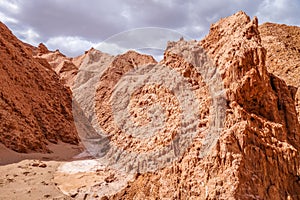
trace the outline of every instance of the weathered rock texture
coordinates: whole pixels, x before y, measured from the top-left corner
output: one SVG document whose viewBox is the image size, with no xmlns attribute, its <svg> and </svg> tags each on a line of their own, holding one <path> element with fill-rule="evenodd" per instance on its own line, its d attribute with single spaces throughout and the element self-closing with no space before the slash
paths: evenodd
<svg viewBox="0 0 300 200">
<path fill-rule="evenodd" d="M 33 53 L 35 56 L 33 57 L 39 58 L 40 61 L 44 63 L 49 63 L 51 67 L 59 76 L 61 80 L 66 86 L 71 87 L 75 79 L 76 75 L 78 71 L 78 67 L 73 62 L 73 58 L 69 58 L 62 54 L 59 50 L 53 51 L 49 51 L 45 45 L 41 43 L 42 44 L 39 44 L 38 48 L 33 48 Z"/>
<path fill-rule="evenodd" d="M 32 52 L 30 50 L 29 46 L 22 43 L 11 33 L 5 25 L 0 23 L 0 59 L 0 119 L 0 142 L 9 148 L 19 152 L 28 152 L 32 151 L 45 152 L 49 152 L 47 142 L 56 143 L 59 141 L 75 144 L 79 141 L 73 120 L 71 106 L 72 101 L 71 96 L 71 91 L 61 83 L 58 76 L 51 69 L 50 65 L 42 60 L 33 58 Z"/>
<path fill-rule="evenodd" d="M 95 127 L 98 123 L 98 122 L 95 116 L 95 108 L 94 99 L 96 91 L 96 87 L 102 73 L 100 72 L 109 65 L 110 65 L 114 58 L 114 56 L 101 52 L 93 48 L 92 48 L 84 54 L 73 59 L 74 63 L 78 66 L 78 72 L 72 86 L 73 98 L 73 115 L 75 119 L 79 135 L 83 138 L 93 135 L 93 136 L 97 135 L 93 129 L 93 127 L 85 126 L 90 123 Z"/>
<path fill-rule="evenodd" d="M 69 175 L 62 171 L 55 177 L 59 188 L 72 195 L 73 189 L 78 198 L 99 198 L 106 195 L 105 199 L 276 199 L 299 199 L 300 189 L 299 151 L 300 147 L 300 127 L 297 117 L 295 104 L 299 99 L 296 94 L 296 87 L 299 87 L 299 28 L 264 23 L 259 29 L 257 17 L 251 20 L 244 12 L 239 12 L 234 15 L 223 19 L 211 26 L 209 34 L 201 42 L 183 40 L 169 43 L 160 65 L 164 65 L 178 73 L 190 84 L 199 103 L 199 124 L 196 137 L 182 157 L 165 168 L 150 173 L 138 174 L 124 187 L 119 183 L 129 178 L 104 168 Z M 74 95 L 73 106 L 79 130 L 90 135 L 83 136 L 93 138 L 95 132 L 86 128 L 85 123 L 90 123 L 95 127 L 100 126 L 109 136 L 110 141 L 129 151 L 142 152 L 149 151 L 167 144 L 173 139 L 180 122 L 181 111 L 172 92 L 158 85 L 147 85 L 131 95 L 129 111 L 132 115 L 131 120 L 140 125 L 149 124 L 148 108 L 157 103 L 161 105 L 168 118 L 165 122 L 170 130 L 141 142 L 128 134 L 124 134 L 116 127 L 110 103 L 114 87 L 124 74 L 144 64 L 157 65 L 156 61 L 151 57 L 131 51 L 115 57 L 92 49 L 77 58 L 67 58 L 58 51 L 50 52 L 42 43 L 37 49 L 19 42 L 4 25 L 1 25 L 0 112 L 0 141 L 8 147 L 20 152 L 37 151 L 47 152 L 46 143 L 61 141 L 73 143 L 78 142 L 71 112 L 71 103 L 70 90 L 63 87 L 59 79 L 72 89 Z M 195 48 L 202 46 L 221 76 L 226 93 L 224 128 L 216 144 L 204 157 L 200 156 L 204 138 L 209 127 L 212 100 L 208 91 L 208 85 L 185 58 L 183 53 L 192 58 Z M 72 186 L 64 182 L 66 177 L 71 183 L 74 179 L 83 178 Z M 123 190 L 116 192 L 114 184 Z M 287 53 L 282 48 L 289 49 Z M 282 77 L 284 81 L 276 76 Z"/>
<path fill-rule="evenodd" d="M 266 49 L 262 46 L 258 28 L 258 21 L 255 17 L 252 21 L 244 12 L 239 12 L 234 15 L 223 19 L 211 26 L 210 32 L 206 38 L 199 43 L 205 49 L 220 73 L 226 90 L 227 104 L 225 126 L 217 144 L 207 156 L 203 158 L 199 157 L 201 146 L 201 131 L 194 142 L 182 158 L 168 167 L 153 173 L 141 174 L 124 189 L 110 198 L 115 199 L 241 199 L 298 199 L 300 190 L 299 173 L 300 128 L 297 118 L 294 102 L 293 93 L 283 80 L 272 74 L 268 73 L 266 65 Z M 179 55 L 175 55 L 166 50 L 163 63 L 170 67 L 176 66 L 183 71 L 189 67 Z M 188 49 L 186 41 L 180 41 L 176 43 Z M 188 77 L 194 80 L 193 73 L 184 73 Z"/>
<path fill-rule="evenodd" d="M 292 93 L 295 98 L 297 112 L 298 114 L 298 119 L 300 122 L 300 90 L 296 88 L 300 88 L 300 27 L 283 25 L 276 24 L 270 23 L 266 23 L 259 26 L 259 29 L 262 41 L 262 45 L 267 49 L 266 64 L 268 71 L 283 79 L 289 86 Z"/>
<path fill-rule="evenodd" d="M 156 62 L 152 56 L 142 55 L 133 51 L 130 51 L 122 55 L 117 56 L 103 73 L 97 88 L 96 95 L 96 111 L 100 127 L 107 133 L 112 134 L 111 140 L 117 144 L 123 144 L 129 148 L 140 145 L 138 141 L 121 131 L 118 127 L 113 116 L 113 112 L 111 107 L 111 103 L 110 99 L 115 86 L 123 75 L 133 69 L 137 66 L 142 66 L 149 63 L 155 64 Z M 147 119 L 143 118 L 142 122 L 146 123 Z M 161 137 L 160 141 L 154 138 L 157 142 L 163 142 Z M 151 89 L 148 89 L 148 93 L 152 93 Z M 147 139 L 142 142 L 149 142 Z M 172 122 L 175 123 L 175 121 Z"/>
</svg>

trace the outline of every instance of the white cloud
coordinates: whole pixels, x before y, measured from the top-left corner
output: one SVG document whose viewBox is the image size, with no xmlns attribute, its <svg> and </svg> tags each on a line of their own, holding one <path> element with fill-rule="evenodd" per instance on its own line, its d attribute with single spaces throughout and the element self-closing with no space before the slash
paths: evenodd
<svg viewBox="0 0 300 200">
<path fill-rule="evenodd" d="M 260 5 L 256 13 L 261 22 L 269 22 L 282 23 L 294 25 L 300 25 L 300 15 L 299 17 L 300 2 L 297 0 L 264 0 Z"/>
<path fill-rule="evenodd" d="M 209 30 L 210 23 L 214 23 L 219 19 L 231 15 L 240 10 L 242 10 L 252 17 L 257 14 L 260 23 L 268 21 L 276 23 L 282 23 L 300 25 L 300 19 L 299 15 L 300 5 L 300 0 L 263 0 L 259 1 L 247 0 L 212 0 L 208 1 L 200 0 L 168 0 L 164 1 L 152 0 L 143 1 L 137 0 L 105 0 L 101 1 L 95 0 L 90 0 L 88 3 L 82 0 L 66 0 L 62 1 L 45 0 L 41 1 L 35 0 L 0 0 L 0 19 L 10 27 L 14 33 L 23 40 L 34 45 L 40 42 L 44 42 L 51 48 L 56 49 L 58 48 L 68 56 L 78 55 L 93 46 L 97 46 L 104 51 L 117 53 L 124 52 L 124 49 L 153 48 L 165 48 L 166 40 L 177 40 L 177 37 L 169 38 L 170 34 L 163 31 L 166 37 L 162 37 L 162 34 L 148 34 L 146 28 L 143 34 L 135 32 L 117 40 L 105 39 L 118 33 L 124 33 L 124 31 L 145 27 L 161 27 L 165 29 L 178 31 L 194 39 L 201 39 Z"/>
<path fill-rule="evenodd" d="M 121 32 L 110 37 L 106 39 L 103 43 L 104 46 L 108 44 L 113 44 L 117 45 L 118 48 L 131 49 L 140 49 L 149 48 L 160 49 L 164 50 L 168 41 L 172 41 L 177 40 L 181 37 L 185 35 L 177 31 L 171 29 L 155 27 L 144 27 L 146 28 L 141 28 L 133 29 Z M 112 48 L 114 47 L 113 45 Z"/>
<path fill-rule="evenodd" d="M 183 35 L 176 31 L 169 29 L 158 28 L 152 27 L 147 27 L 149 28 L 134 29 L 116 34 L 101 42 L 91 42 L 84 38 L 80 37 L 65 36 L 53 37 L 46 41 L 46 44 L 51 50 L 58 49 L 63 53 L 70 56 L 76 56 L 81 54 L 85 51 L 93 47 L 103 52 L 115 55 L 121 54 L 126 52 L 129 50 L 135 50 L 142 53 L 149 53 L 156 57 L 160 59 L 166 47 L 168 41 L 172 41 L 177 40 Z M 192 39 L 188 37 L 184 38 Z"/>
<path fill-rule="evenodd" d="M 1 12 L 0 13 L 0 21 L 2 21 L 4 23 L 10 23 L 17 24 L 18 22 L 19 21 L 15 19 L 6 15 Z"/>
<path fill-rule="evenodd" d="M 0 8 L 1 8 L 13 13 L 18 13 L 20 9 L 18 5 L 19 2 L 14 0 L 0 0 Z"/>
<path fill-rule="evenodd" d="M 15 32 L 18 36 L 18 37 L 25 42 L 33 45 L 36 46 L 40 43 L 40 35 L 32 29 L 30 28 L 26 30 L 17 31 Z"/>
<path fill-rule="evenodd" d="M 69 36 L 63 37 L 65 36 L 60 36 L 58 37 L 54 37 L 49 39 L 46 43 L 46 44 L 49 48 L 50 49 L 58 49 L 63 53 L 68 53 L 69 56 L 76 56 L 81 54 L 85 51 L 89 49 L 94 46 L 96 45 L 93 43 L 80 37 L 75 37 Z"/>
<path fill-rule="evenodd" d="M 129 50 L 128 48 L 124 48 L 118 45 L 113 43 L 112 43 L 103 42 L 99 43 L 95 45 L 95 49 L 97 49 L 101 51 L 112 55 L 116 55 L 124 53 Z"/>
<path fill-rule="evenodd" d="M 96 45 L 95 48 L 101 51 L 114 55 L 125 53 L 129 50 L 133 50 L 137 51 L 141 53 L 147 53 L 154 56 L 159 61 L 162 57 L 168 41 L 172 41 L 179 40 L 183 35 L 187 39 L 192 39 L 187 36 L 185 36 L 179 32 L 174 30 L 162 28 L 152 27 L 147 27 L 145 28 L 133 29 L 116 34 L 110 37 L 104 41 Z"/>
</svg>

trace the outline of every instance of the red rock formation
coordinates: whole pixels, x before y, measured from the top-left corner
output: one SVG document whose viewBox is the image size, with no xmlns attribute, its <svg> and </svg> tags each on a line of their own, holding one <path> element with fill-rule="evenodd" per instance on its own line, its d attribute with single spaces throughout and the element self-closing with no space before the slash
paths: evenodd
<svg viewBox="0 0 300 200">
<path fill-rule="evenodd" d="M 44 65 L 45 61 L 49 63 L 51 67 L 59 76 L 62 81 L 66 86 L 71 87 L 75 79 L 75 77 L 78 71 L 78 67 L 73 63 L 72 58 L 69 58 L 62 54 L 59 50 L 53 51 L 49 51 L 45 45 L 41 43 L 38 47 L 39 48 L 33 49 L 33 51 L 34 57 L 39 58 L 39 61 Z M 44 62 L 43 59 L 45 60 Z"/>
<path fill-rule="evenodd" d="M 133 51 L 128 51 L 127 53 L 117 56 L 112 62 L 109 66 L 104 72 L 99 82 L 96 93 L 97 97 L 96 98 L 96 111 L 99 123 L 99 124 L 104 130 L 106 132 L 115 133 L 112 135 L 117 136 L 112 138 L 117 143 L 124 143 L 131 142 L 132 146 L 134 142 L 131 141 L 130 136 L 125 134 L 121 137 L 118 135 L 121 134 L 119 129 L 115 124 L 113 116 L 113 112 L 111 108 L 109 99 L 111 98 L 115 86 L 123 75 L 132 70 L 137 66 L 152 63 L 157 63 L 152 56 L 142 55 Z"/>
<path fill-rule="evenodd" d="M 181 158 L 160 170 L 137 175 L 126 187 L 114 194 L 108 187 L 119 181 L 116 172 L 116 177 L 104 180 L 111 196 L 103 198 L 118 199 L 274 199 L 298 199 L 300 190 L 299 175 L 300 128 L 295 107 L 296 89 L 299 85 L 298 60 L 298 28 L 267 24 L 258 27 L 258 18 L 250 19 L 244 12 L 239 12 L 234 15 L 223 19 L 211 26 L 209 34 L 200 42 L 194 41 L 187 42 L 183 40 L 169 43 L 163 59 L 159 64 L 175 71 L 185 79 L 193 88 L 195 96 L 199 101 L 199 124 L 196 137 Z M 67 58 L 58 51 L 50 52 L 42 43 L 37 49 L 19 42 L 5 26 L 1 25 L 0 107 L 0 141 L 8 147 L 20 152 L 36 151 L 47 152 L 47 142 L 55 142 L 59 140 L 72 143 L 78 142 L 71 112 L 71 102 L 70 91 L 60 84 L 59 77 L 73 90 L 75 104 L 80 106 L 81 110 L 75 110 L 76 115 L 81 124 L 77 127 L 90 137 L 94 132 L 85 127 L 85 123 L 90 123 L 95 126 L 99 126 L 110 135 L 109 140 L 129 151 L 141 153 L 166 145 L 173 139 L 180 122 L 181 110 L 172 91 L 157 85 L 148 85 L 138 90 L 130 96 L 129 111 L 134 122 L 141 124 L 149 123 L 146 106 L 151 106 L 156 103 L 160 103 L 167 114 L 166 127 L 175 132 L 166 131 L 159 135 L 141 142 L 133 139 L 132 135 L 122 133 L 115 124 L 112 111 L 109 104 L 115 86 L 126 73 L 144 64 L 157 65 L 151 56 L 142 55 L 132 51 L 115 57 L 92 49 L 77 58 Z M 187 57 L 193 59 L 200 46 L 204 48 L 221 77 L 226 93 L 226 102 L 224 127 L 216 143 L 205 156 L 201 156 L 205 135 L 210 125 L 208 118 L 213 111 L 210 106 L 214 105 L 207 88 L 208 83 L 204 83 L 202 77 L 194 70 L 194 66 L 187 61 Z M 92 183 L 88 191 L 93 191 L 96 197 L 104 195 L 97 192 L 104 185 Z M 148 92 L 158 99 L 143 98 Z M 81 187 L 78 193 L 87 191 Z M 284 46 L 288 51 L 281 51 Z M 283 78 L 288 84 L 275 75 Z"/>
<path fill-rule="evenodd" d="M 223 19 L 211 26 L 210 33 L 200 43 L 212 59 L 219 71 L 226 89 L 227 100 L 226 119 L 224 123 L 224 128 L 216 145 L 208 155 L 203 158 L 199 157 L 202 144 L 197 140 L 201 138 L 201 132 L 181 159 L 170 166 L 155 172 L 140 175 L 124 189 L 110 198 L 115 199 L 214 199 L 297 199 L 300 190 L 299 173 L 300 128 L 297 118 L 293 96 L 285 82 L 267 71 L 266 64 L 266 49 L 262 46 L 258 28 L 257 17 L 252 20 L 243 12 L 239 12 L 234 15 Z M 175 55 L 166 51 L 163 63 L 169 66 L 176 65 L 184 71 L 186 65 L 179 55 Z M 185 46 L 184 50 L 188 51 L 186 41 L 179 41 L 174 45 Z"/>
<path fill-rule="evenodd" d="M 71 91 L 62 85 L 57 75 L 50 69 L 50 66 L 46 61 L 42 66 L 39 60 L 33 58 L 28 46 L 19 41 L 8 29 L 2 22 L 0 25 L 0 41 L 1 45 L 0 50 L 0 109 L 0 142 L 9 148 L 19 152 L 28 152 L 32 151 L 43 152 L 49 152 L 47 145 L 49 142 L 54 143 L 61 141 L 73 144 L 77 144 L 79 140 L 77 134 L 73 121 L 71 106 Z"/>
<path fill-rule="evenodd" d="M 266 64 L 268 71 L 283 79 L 289 86 L 292 93 L 295 98 L 296 103 L 296 107 L 298 115 L 298 121 L 300 121 L 300 90 L 296 88 L 300 88 L 300 27 L 283 25 L 276 24 L 270 23 L 266 23 L 259 26 L 259 29 L 262 40 L 262 45 L 267 49 Z"/>
</svg>

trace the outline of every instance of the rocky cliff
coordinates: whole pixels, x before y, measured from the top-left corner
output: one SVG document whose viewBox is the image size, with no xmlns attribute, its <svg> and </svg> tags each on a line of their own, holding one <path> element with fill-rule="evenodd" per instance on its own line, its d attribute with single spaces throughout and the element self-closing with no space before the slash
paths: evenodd
<svg viewBox="0 0 300 200">
<path fill-rule="evenodd" d="M 59 77 L 55 72 L 51 70 L 51 66 L 42 60 L 34 58 L 29 46 L 19 41 L 5 25 L 1 23 L 0 26 L 0 59 L 0 83 L 0 142 L 9 148 L 19 152 L 49 152 L 47 145 L 49 142 L 54 143 L 61 141 L 73 144 L 77 144 L 79 140 L 73 120 L 72 111 L 72 106 L 71 91 L 60 82 Z"/>
<path fill-rule="evenodd" d="M 198 135 L 183 157 L 170 166 L 152 173 L 141 174 L 124 189 L 110 198 L 115 199 L 160 199 L 164 198 L 171 199 L 298 199 L 300 189 L 299 178 L 299 140 L 300 128 L 298 123 L 294 101 L 294 91 L 281 79 L 267 71 L 266 57 L 267 52 L 262 43 L 258 28 L 258 18 L 250 19 L 244 12 L 239 12 L 234 15 L 223 19 L 211 26 L 209 34 L 196 45 L 201 45 L 206 51 L 221 75 L 226 91 L 226 118 L 224 122 L 224 127 L 216 144 L 209 154 L 204 157 L 199 156 L 202 146 L 200 141 L 203 133 L 199 130 Z M 189 67 L 180 53 L 176 54 L 169 52 L 176 46 L 182 47 L 182 51 L 191 51 L 196 44 L 183 41 L 179 41 L 166 49 L 163 63 L 170 67 L 178 67 L 182 72 Z M 186 73 L 188 79 L 196 80 L 192 73 Z M 202 104 L 206 109 L 208 104 Z"/>
<path fill-rule="evenodd" d="M 77 190 L 76 194 L 78 198 L 85 195 L 107 199 L 268 199 L 298 199 L 300 190 L 299 173 L 300 128 L 295 107 L 297 80 L 297 47 L 292 46 L 297 40 L 286 44 L 294 54 L 287 54 L 280 45 L 285 38 L 284 34 L 278 34 L 277 39 L 271 36 L 272 29 L 281 30 L 274 25 L 267 24 L 259 27 L 257 17 L 251 20 L 244 12 L 239 12 L 234 15 L 223 19 L 211 26 L 209 34 L 201 41 L 187 41 L 169 42 L 162 61 L 157 63 L 149 56 L 139 54 L 131 51 L 116 57 L 111 56 L 92 49 L 79 58 L 78 73 L 73 90 L 76 100 L 82 109 L 87 122 L 104 130 L 113 144 L 132 152 L 140 154 L 153 151 L 169 144 L 176 136 L 181 125 L 182 110 L 174 92 L 175 85 L 171 91 L 159 84 L 146 84 L 130 95 L 128 106 L 131 120 L 140 126 L 146 125 L 152 121 L 155 114 L 149 107 L 159 103 L 166 117 L 164 130 L 151 138 L 134 138 L 131 133 L 124 134 L 128 129 L 116 124 L 114 112 L 110 104 L 113 100 L 114 90 L 123 85 L 118 83 L 127 77 L 132 83 L 136 82 L 131 72 L 139 72 L 139 67 L 147 65 L 153 70 L 157 66 L 164 67 L 181 76 L 190 86 L 198 104 L 196 109 L 199 113 L 196 135 L 190 145 L 179 159 L 154 172 L 138 173 L 124 186 L 125 177 L 109 169 L 109 181 L 105 179 L 104 183 L 90 184 L 88 189 L 72 187 L 72 191 L 65 190 L 67 185 L 58 180 L 60 187 L 67 193 Z M 215 73 L 220 75 L 225 101 L 224 114 L 218 112 L 217 116 L 223 116 L 222 131 L 209 133 L 210 127 L 215 123 L 211 117 L 216 107 L 212 85 L 218 85 Z M 203 54 L 203 48 L 212 68 L 210 79 L 204 77 L 193 65 L 207 59 Z M 145 76 L 143 80 L 160 80 L 160 73 L 148 77 L 143 73 L 139 76 Z M 68 177 L 72 178 L 72 174 L 59 173 L 56 178 Z M 293 73 L 293 77 L 282 75 L 282 69 Z M 87 131 L 92 135 L 83 135 L 94 139 L 100 138 Z M 212 139 L 208 145 L 203 143 L 207 137 Z M 138 165 L 140 171 L 149 164 Z M 112 162 L 117 155 L 109 154 Z M 295 32 L 289 32 L 290 37 L 295 37 Z M 129 157 L 128 163 L 137 157 Z M 295 57 L 289 61 L 287 55 Z M 102 170 L 94 175 L 101 176 Z M 120 123 L 126 125 L 126 118 Z M 122 158 L 127 155 L 118 153 Z M 118 98 L 123 98 L 120 92 Z"/>
<path fill-rule="evenodd" d="M 49 63 L 51 67 L 58 75 L 63 84 L 64 84 L 69 87 L 71 87 L 75 79 L 76 75 L 78 71 L 78 63 L 77 65 L 76 61 L 74 65 L 73 60 L 78 60 L 79 56 L 78 58 L 71 58 L 67 57 L 60 52 L 59 50 L 53 51 L 49 51 L 45 45 L 41 43 L 40 43 L 38 47 L 36 48 L 31 48 L 32 51 L 35 58 L 37 58 L 41 61 L 45 63 Z"/>
<path fill-rule="evenodd" d="M 178 157 L 159 169 L 143 173 L 153 162 L 152 157 L 146 162 L 138 163 L 137 172 L 131 177 L 92 161 L 97 167 L 93 171 L 68 174 L 64 171 L 59 171 L 54 177 L 57 187 L 76 198 L 137 199 L 299 199 L 300 185 L 299 173 L 300 127 L 296 107 L 299 112 L 299 95 L 296 90 L 299 85 L 299 28 L 282 25 L 266 24 L 258 26 L 258 18 L 251 19 L 243 12 L 238 12 L 211 25 L 209 34 L 202 41 L 188 41 L 182 40 L 168 43 L 163 60 L 158 63 L 152 57 L 131 51 L 121 55 L 113 56 L 91 49 L 81 56 L 69 59 L 58 51 L 50 51 L 42 44 L 35 48 L 24 44 L 17 40 L 5 26 L 1 24 L 1 48 L 0 133 L 0 141 L 8 147 L 20 152 L 37 151 L 47 152 L 47 143 L 61 141 L 73 143 L 78 142 L 72 115 L 70 91 L 63 84 L 71 88 L 73 95 L 73 112 L 79 134 L 83 138 L 105 146 L 95 131 L 101 129 L 107 136 L 108 141 L 124 151 L 113 153 L 112 148 L 90 151 L 95 156 L 99 153 L 107 153 L 108 161 L 123 160 L 124 171 L 137 167 L 130 163 L 145 153 L 154 152 L 169 145 L 171 152 Z M 127 121 L 133 121 L 137 126 L 162 125 L 162 130 L 152 137 L 145 128 L 140 136 L 127 126 Z M 188 131 L 196 132 L 187 148 L 180 149 L 182 143 L 178 137 L 182 125 Z M 187 97 L 183 99 L 190 110 L 184 110 L 177 92 L 187 90 L 186 86 L 193 92 L 187 93 L 195 97 L 191 103 Z M 124 102 L 129 115 L 120 120 L 115 112 L 124 108 L 119 103 Z M 183 118 L 191 116 L 192 110 L 198 113 L 196 120 L 186 123 Z M 163 86 L 162 78 L 170 79 L 169 88 Z M 205 62 L 203 71 L 197 71 L 197 65 Z M 83 140 L 89 151 L 96 146 L 91 146 Z M 178 75 L 181 79 L 173 79 L 172 74 Z M 132 87 L 137 83 L 141 83 L 143 87 Z M 71 171 L 72 163 L 65 166 Z M 161 108 L 162 112 L 155 112 L 157 107 Z M 137 89 L 132 93 L 128 92 L 133 88 Z M 191 106 L 193 102 L 197 103 L 195 108 Z M 135 156 L 125 157 L 133 152 Z M 163 71 L 155 71 L 158 67 Z M 149 77 L 145 72 L 151 72 Z"/>
<path fill-rule="evenodd" d="M 296 88 L 300 88 L 300 27 L 283 25 L 271 23 L 266 23 L 259 26 L 259 29 L 262 40 L 262 45 L 267 49 L 266 64 L 268 71 L 283 79 L 287 84 L 290 88 L 296 101 L 296 106 L 298 117 L 299 122 L 300 120 L 300 90 Z"/>
</svg>

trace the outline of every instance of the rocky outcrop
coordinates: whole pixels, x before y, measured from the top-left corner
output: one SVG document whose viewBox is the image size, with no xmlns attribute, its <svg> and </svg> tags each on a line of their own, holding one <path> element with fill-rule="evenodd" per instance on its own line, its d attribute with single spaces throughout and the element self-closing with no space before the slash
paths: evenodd
<svg viewBox="0 0 300 200">
<path fill-rule="evenodd" d="M 207 52 L 221 75 L 226 91 L 227 106 L 224 127 L 216 144 L 204 158 L 199 156 L 202 147 L 201 140 L 202 135 L 201 130 L 184 156 L 170 166 L 152 173 L 141 174 L 124 189 L 110 198 L 115 199 L 160 199 L 164 198 L 171 199 L 298 199 L 297 195 L 300 190 L 299 178 L 299 139 L 300 129 L 295 108 L 293 95 L 286 83 L 273 74 L 268 73 L 266 65 L 266 49 L 262 46 L 258 28 L 258 22 L 257 17 L 251 20 L 244 12 L 239 12 L 234 15 L 223 19 L 211 26 L 210 33 L 200 43 L 180 41 L 170 46 L 165 53 L 163 63 L 170 67 L 178 67 L 188 77 L 195 81 L 195 76 L 188 70 L 188 65 L 179 53 L 175 54 L 170 52 L 174 46 L 181 46 L 183 51 L 192 51 L 195 45 L 201 45 Z"/>
<path fill-rule="evenodd" d="M 66 86 L 71 87 L 74 82 L 76 75 L 78 71 L 78 66 L 73 63 L 73 59 L 65 56 L 59 50 L 53 51 L 49 51 L 45 45 L 41 43 L 42 44 L 39 44 L 38 48 L 33 49 L 33 53 L 35 58 L 38 58 L 41 64 L 50 66 L 59 76 L 61 80 Z"/>
<path fill-rule="evenodd" d="M 49 152 L 47 145 L 49 142 L 54 143 L 61 141 L 77 145 L 79 140 L 73 120 L 71 105 L 72 101 L 71 96 L 71 91 L 61 83 L 58 76 L 50 69 L 50 65 L 46 62 L 42 65 L 40 60 L 33 58 L 29 46 L 22 43 L 11 33 L 5 25 L 1 23 L 0 28 L 1 32 L 0 37 L 0 59 L 0 80 L 1 84 L 0 89 L 0 142 L 9 148 L 19 152 Z"/>
<path fill-rule="evenodd" d="M 259 26 L 259 29 L 262 41 L 262 45 L 267 49 L 266 64 L 268 71 L 283 79 L 289 86 L 293 97 L 295 98 L 297 112 L 298 114 L 298 121 L 300 121 L 300 90 L 298 89 L 300 86 L 300 27 L 283 25 L 271 23 L 266 23 Z"/>
<path fill-rule="evenodd" d="M 116 85 L 125 74 L 131 71 L 138 66 L 142 66 L 149 63 L 155 64 L 156 62 L 152 56 L 144 55 L 138 53 L 133 51 L 128 51 L 127 53 L 117 56 L 103 73 L 97 85 L 96 84 L 97 88 L 95 102 L 97 119 L 100 126 L 106 133 L 110 133 L 113 137 L 111 139 L 115 142 L 121 144 L 129 145 L 134 145 L 130 136 L 123 133 L 116 125 L 115 120 L 116 120 L 113 116 L 113 110 L 111 107 L 111 100 L 112 94 L 115 89 Z M 123 98 L 121 95 L 116 98 Z M 144 118 L 140 120 L 145 120 Z M 120 138 L 120 133 L 122 135 Z M 152 91 L 148 91 L 149 93 Z M 132 144 L 128 144 L 128 142 Z"/>
<path fill-rule="evenodd" d="M 85 166 L 86 161 L 72 162 L 61 166 L 53 179 L 57 185 L 63 192 L 76 198 L 137 199 L 298 199 L 300 190 L 299 173 L 300 128 L 296 108 L 299 108 L 297 89 L 299 82 L 298 59 L 298 28 L 281 25 L 265 24 L 259 27 L 257 17 L 251 20 L 244 12 L 239 12 L 212 25 L 209 34 L 201 41 L 185 41 L 169 42 L 162 61 L 158 63 L 152 57 L 131 51 L 117 56 L 108 55 L 92 48 L 84 54 L 75 58 L 68 58 L 58 51 L 50 51 L 42 44 L 37 48 L 26 45 L 17 40 L 5 26 L 1 24 L 0 113 L 0 142 L 10 148 L 20 152 L 38 151 L 48 152 L 47 143 L 61 141 L 72 143 L 78 143 L 73 119 L 86 148 L 95 156 L 106 155 L 111 163 L 120 161 L 121 171 L 111 169 L 94 160 Z M 169 145 L 171 148 L 164 152 L 177 156 L 161 168 L 144 173 L 154 163 L 151 156 L 146 162 L 135 162 L 141 155 L 161 149 Z M 128 120 L 134 122 L 136 129 L 141 126 L 154 125 L 153 130 L 158 130 L 157 125 L 164 127 L 155 135 L 148 134 L 151 128 L 140 129 L 142 133 L 137 133 L 127 125 Z M 180 133 L 185 134 L 191 130 L 197 134 L 191 136 L 189 147 L 181 149 L 183 142 L 176 136 Z M 116 112 L 125 109 L 130 113 L 120 120 Z M 185 122 L 184 117 L 190 117 L 195 110 L 198 114 L 191 121 Z M 177 91 L 193 91 L 186 96 L 178 96 Z M 170 88 L 165 87 L 162 77 L 168 79 Z M 63 86 L 60 81 L 72 89 L 73 99 L 71 99 L 70 90 Z M 199 63 L 204 67 L 200 72 L 196 70 Z M 128 174 L 133 168 L 137 168 L 135 174 Z M 141 88 L 132 86 L 141 83 Z M 96 134 L 100 129 L 104 135 Z M 173 78 L 174 73 L 181 79 Z M 118 151 L 113 151 L 113 147 L 117 147 Z M 181 105 L 188 105 L 187 110 Z M 158 106 L 162 111 L 155 111 Z M 105 149 L 108 142 L 112 144 Z M 160 164 L 165 164 L 162 158 Z M 194 99 L 190 102 L 191 94 Z M 216 109 L 221 105 L 223 109 Z M 106 140 L 102 139 L 106 133 Z M 131 152 L 134 156 L 128 157 Z"/>
<path fill-rule="evenodd" d="M 78 64 L 78 72 L 76 76 L 75 80 L 72 86 L 73 100 L 73 115 L 76 122 L 78 132 L 81 138 L 89 137 L 87 135 L 98 135 L 95 132 L 93 127 L 89 126 L 90 122 L 93 126 L 97 126 L 98 122 L 94 114 L 95 104 L 94 105 L 95 100 L 94 99 L 96 91 L 96 87 L 101 75 L 103 70 L 109 65 L 110 65 L 114 58 L 115 57 L 92 48 L 84 54 L 73 59 L 74 63 Z"/>
</svg>

